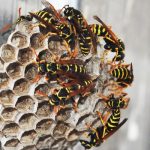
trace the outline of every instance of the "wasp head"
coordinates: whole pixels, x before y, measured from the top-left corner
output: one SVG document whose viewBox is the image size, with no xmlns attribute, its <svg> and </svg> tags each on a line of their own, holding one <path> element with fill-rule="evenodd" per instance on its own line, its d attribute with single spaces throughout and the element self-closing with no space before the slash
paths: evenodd
<svg viewBox="0 0 150 150">
<path fill-rule="evenodd" d="M 74 8 L 73 7 L 69 7 L 69 5 L 66 5 L 64 12 L 64 15 L 69 19 L 67 20 L 71 20 L 71 19 L 74 15 Z"/>
<path fill-rule="evenodd" d="M 38 65 L 38 72 L 42 75 L 46 74 L 47 72 L 47 66 L 46 68 L 47 64 L 45 60 L 44 62 L 43 60 L 39 62 Z"/>
</svg>

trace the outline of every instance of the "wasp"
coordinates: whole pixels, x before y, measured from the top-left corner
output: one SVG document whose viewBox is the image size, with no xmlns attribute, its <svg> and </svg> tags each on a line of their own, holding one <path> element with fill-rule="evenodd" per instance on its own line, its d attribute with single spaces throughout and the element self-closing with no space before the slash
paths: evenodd
<svg viewBox="0 0 150 150">
<path fill-rule="evenodd" d="M 112 52 L 116 52 L 116 54 L 113 59 L 113 62 L 118 61 L 116 62 L 123 61 L 125 56 L 124 50 L 125 52 L 125 45 L 122 40 L 117 38 L 117 37 L 110 29 L 98 16 L 94 16 L 94 20 L 95 18 L 99 23 L 100 21 L 101 25 L 91 25 L 91 26 L 93 33 L 97 35 L 98 36 L 103 36 L 103 40 L 104 40 L 106 44 L 105 43 L 104 47 L 106 50 L 110 50 Z"/>
<path fill-rule="evenodd" d="M 111 94 L 107 97 L 103 95 L 101 95 L 99 96 L 103 98 L 101 99 L 98 100 L 100 101 L 104 101 L 106 103 L 106 107 L 108 107 L 110 109 L 126 109 L 128 105 L 130 99 L 129 98 L 125 98 L 125 96 L 128 94 L 126 93 L 122 93 L 120 96 L 116 97 L 115 98 L 114 94 Z"/>
<path fill-rule="evenodd" d="M 126 118 L 120 123 L 119 124 L 120 118 L 120 109 L 114 109 L 112 112 L 111 116 L 109 118 L 106 122 L 106 124 L 104 121 L 101 116 L 99 112 L 97 112 L 100 117 L 100 119 L 103 125 L 99 127 L 98 127 L 95 129 L 90 127 L 91 131 L 88 135 L 89 138 L 90 136 L 90 141 L 80 140 L 80 141 L 82 145 L 83 146 L 87 149 L 89 149 L 93 147 L 93 146 L 96 147 L 100 146 L 104 141 L 105 140 L 115 133 L 127 120 L 127 118 Z"/>
<path fill-rule="evenodd" d="M 130 64 L 124 64 L 124 65 L 122 64 L 118 65 L 114 65 L 110 71 L 109 70 L 110 75 L 114 78 L 116 78 L 116 82 L 119 83 L 117 84 L 124 88 L 130 85 L 131 85 L 131 82 L 132 84 L 134 78 L 133 71 L 132 63 Z"/>
<path fill-rule="evenodd" d="M 75 63 L 71 62 L 71 64 L 68 63 L 71 61 L 67 61 L 53 62 L 47 62 L 43 60 L 39 62 L 38 63 L 38 70 L 39 74 L 43 75 L 47 74 L 47 79 L 50 80 L 52 79 L 50 78 L 54 76 L 58 77 L 60 75 L 64 75 L 68 76 L 72 78 L 80 78 L 80 79 L 85 77 L 86 76 L 87 76 L 86 68 L 82 65 L 79 65 Z"/>
<path fill-rule="evenodd" d="M 49 102 L 51 106 L 57 106 L 61 104 L 65 105 L 65 104 L 68 100 L 72 99 L 72 97 L 77 95 L 80 94 L 84 94 L 88 92 L 90 92 L 91 89 L 94 88 L 94 85 L 92 80 L 85 80 L 81 82 L 75 81 L 74 80 L 68 84 L 64 85 L 66 86 L 62 88 L 56 92 L 56 93 L 49 96 Z"/>
<path fill-rule="evenodd" d="M 75 47 L 76 43 L 75 40 L 76 38 L 72 28 L 64 19 L 62 20 L 60 16 L 51 4 L 47 2 L 46 4 L 45 4 L 43 0 L 43 3 L 46 7 L 46 8 L 36 13 L 30 13 L 31 15 L 37 19 L 40 23 L 40 27 L 43 28 L 47 29 L 48 32 L 43 39 L 48 36 L 52 34 L 50 31 L 53 31 L 55 33 L 65 41 L 65 44 L 69 53 L 71 54 L 72 51 L 73 58 L 74 57 L 76 56 L 76 51 Z M 47 6 L 47 3 L 50 4 Z M 70 49 L 71 51 L 70 53 Z"/>
<path fill-rule="evenodd" d="M 86 20 L 80 11 L 79 11 L 72 7 L 69 7 L 69 5 L 67 5 L 63 7 L 61 11 L 65 8 L 64 13 L 64 15 L 67 19 L 75 28 L 78 35 L 80 50 L 81 48 L 81 53 L 86 56 L 87 55 L 90 53 L 90 50 L 92 46 L 95 53 L 96 51 L 96 47 L 97 49 L 95 38 L 93 35 L 93 34 Z"/>
</svg>

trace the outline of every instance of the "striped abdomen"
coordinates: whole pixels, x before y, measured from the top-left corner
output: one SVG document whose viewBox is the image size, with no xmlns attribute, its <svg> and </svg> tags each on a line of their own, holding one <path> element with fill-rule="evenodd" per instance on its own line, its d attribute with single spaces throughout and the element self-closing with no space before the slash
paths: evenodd
<svg viewBox="0 0 150 150">
<path fill-rule="evenodd" d="M 107 33 L 106 27 L 105 29 L 102 25 L 98 24 L 93 24 L 91 25 L 90 26 L 91 30 L 95 35 L 100 36 L 104 36 L 102 37 L 106 36 L 109 36 L 108 31 Z"/>
<path fill-rule="evenodd" d="M 117 68 L 113 70 L 112 70 L 111 74 L 114 78 L 115 77 L 120 80 L 120 79 L 123 80 L 127 79 L 130 75 L 130 71 L 125 67 L 119 67 Z"/>
<path fill-rule="evenodd" d="M 120 119 L 120 109 L 116 109 L 112 111 L 112 114 L 107 121 L 107 122 L 105 126 L 105 134 L 106 134 L 113 130 L 118 126 Z"/>
<path fill-rule="evenodd" d="M 87 55 L 91 52 L 90 51 L 92 44 L 92 39 L 89 32 L 87 28 L 83 28 L 85 29 L 82 29 L 81 33 L 79 33 L 78 40 L 79 40 L 79 44 L 81 51 L 81 52 L 83 55 Z"/>
<path fill-rule="evenodd" d="M 84 66 L 75 64 L 66 64 L 52 63 L 48 63 L 45 65 L 44 63 L 44 68 L 42 63 L 41 62 L 40 67 L 41 65 L 44 70 L 44 72 L 48 73 L 59 74 L 64 74 L 68 73 L 73 75 L 75 74 L 80 75 L 84 75 L 86 74 L 86 70 Z"/>
<path fill-rule="evenodd" d="M 38 15 L 36 16 L 38 17 L 45 22 L 47 22 L 47 24 L 49 24 L 56 25 L 56 24 L 58 21 L 54 18 L 52 14 L 51 14 L 46 11 L 42 10 L 34 14 Z"/>
<path fill-rule="evenodd" d="M 85 74 L 86 72 L 86 70 L 84 66 L 82 66 L 75 64 L 68 64 L 64 65 L 60 65 L 60 71 L 65 72 L 73 73 L 74 75 L 74 73 L 81 74 Z"/>
</svg>

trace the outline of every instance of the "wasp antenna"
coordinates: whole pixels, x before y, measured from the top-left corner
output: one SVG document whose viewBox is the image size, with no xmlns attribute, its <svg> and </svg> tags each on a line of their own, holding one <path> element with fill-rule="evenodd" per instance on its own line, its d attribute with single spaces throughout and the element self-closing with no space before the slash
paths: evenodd
<svg viewBox="0 0 150 150">
<path fill-rule="evenodd" d="M 19 18 L 21 15 L 21 10 L 22 8 L 20 6 L 18 10 L 19 14 Z"/>
</svg>

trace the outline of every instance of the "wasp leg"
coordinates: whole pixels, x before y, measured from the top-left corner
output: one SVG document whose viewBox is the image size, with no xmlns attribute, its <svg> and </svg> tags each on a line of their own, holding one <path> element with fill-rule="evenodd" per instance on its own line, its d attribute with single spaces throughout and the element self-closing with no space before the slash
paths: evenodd
<svg viewBox="0 0 150 150">
<path fill-rule="evenodd" d="M 40 37 L 40 42 L 41 42 L 47 38 L 48 36 L 57 35 L 56 33 L 48 32 L 48 33 L 41 38 Z"/>
<path fill-rule="evenodd" d="M 130 98 L 126 98 L 122 100 L 125 102 L 125 105 L 123 109 L 126 109 L 128 106 L 128 104 L 130 100 Z"/>
<path fill-rule="evenodd" d="M 108 99 L 108 97 L 103 95 L 102 93 L 98 94 L 99 98 L 100 97 L 105 101 L 109 100 Z"/>
<path fill-rule="evenodd" d="M 29 28 L 32 30 L 34 30 L 32 29 L 40 26 L 40 25 L 43 26 L 43 24 L 41 23 L 36 23 Z"/>
<path fill-rule="evenodd" d="M 71 54 L 71 58 L 76 58 L 78 54 L 78 49 L 76 47 Z"/>
<path fill-rule="evenodd" d="M 32 81 L 32 83 L 38 82 L 40 80 L 41 76 L 42 75 L 36 75 L 36 76 Z"/>
<path fill-rule="evenodd" d="M 48 95 L 43 92 L 39 90 L 38 90 L 34 93 L 36 94 L 47 97 Z"/>
<path fill-rule="evenodd" d="M 89 134 L 85 132 L 83 134 L 87 139 L 89 136 Z"/>
<path fill-rule="evenodd" d="M 39 60 L 38 56 L 34 48 L 30 47 L 29 47 L 33 52 L 35 55 L 37 60 Z M 36 64 L 38 63 L 33 62 Z"/>
<path fill-rule="evenodd" d="M 64 42 L 64 46 L 65 46 L 67 51 L 68 51 L 70 58 L 72 54 L 71 55 L 71 51 L 70 48 L 67 42 L 65 40 Z"/>
<path fill-rule="evenodd" d="M 57 114 L 59 110 L 59 107 L 58 106 L 54 106 L 53 110 L 55 114 Z"/>
<path fill-rule="evenodd" d="M 73 108 L 76 113 L 77 111 L 78 106 L 77 108 L 77 102 L 75 100 L 73 103 Z"/>
<path fill-rule="evenodd" d="M 99 139 L 98 133 L 96 129 L 96 128 L 91 127 L 91 125 L 90 125 L 86 123 L 87 124 L 85 124 L 87 129 L 89 129 L 94 132 L 95 132 L 98 139 Z"/>
<path fill-rule="evenodd" d="M 105 125 L 107 121 L 108 115 L 109 117 L 110 112 L 107 112 L 103 118 L 101 114 L 99 111 L 96 111 L 97 115 L 98 115 L 103 126 L 105 126 Z"/>
<path fill-rule="evenodd" d="M 125 67 L 127 68 L 132 65 L 130 64 L 118 64 L 119 67 Z"/>
<path fill-rule="evenodd" d="M 89 129 L 95 132 L 96 132 L 96 129 L 90 126 L 92 125 L 85 123 L 87 129 Z"/>
<path fill-rule="evenodd" d="M 65 87 L 69 87 L 73 85 L 78 83 L 78 80 L 72 80 L 71 82 L 67 83 L 63 83 L 63 85 L 61 86 Z"/>
</svg>

